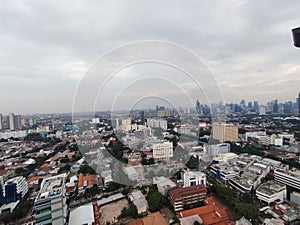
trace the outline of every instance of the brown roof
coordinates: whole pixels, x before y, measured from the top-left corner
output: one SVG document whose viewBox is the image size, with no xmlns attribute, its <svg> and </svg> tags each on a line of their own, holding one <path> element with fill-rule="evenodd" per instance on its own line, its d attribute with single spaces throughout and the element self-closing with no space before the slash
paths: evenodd
<svg viewBox="0 0 300 225">
<path fill-rule="evenodd" d="M 38 180 L 43 177 L 39 176 L 33 176 L 35 177 L 31 177 L 26 180 L 27 183 L 33 182 Z"/>
<path fill-rule="evenodd" d="M 6 170 L 0 170 L 0 176 L 4 175 L 5 174 L 9 172 Z"/>
<path fill-rule="evenodd" d="M 87 180 L 87 187 L 89 187 L 93 186 L 95 182 L 96 176 L 94 173 L 93 175 L 91 175 L 83 176 L 79 177 L 78 182 L 78 188 L 80 188 L 84 186 L 84 181 Z"/>
<path fill-rule="evenodd" d="M 215 205 L 215 202 L 213 197 L 211 196 L 209 197 L 207 197 L 204 201 L 205 205 Z"/>
<path fill-rule="evenodd" d="M 225 210 L 223 209 L 221 209 L 214 205 L 206 205 L 208 206 L 204 206 L 187 210 L 177 213 L 178 218 L 182 218 L 194 215 L 199 215 L 202 220 L 204 225 L 219 225 L 228 224 L 228 221 L 229 219 Z"/>
<path fill-rule="evenodd" d="M 169 197 L 173 200 L 177 200 L 175 199 L 179 198 L 183 196 L 186 196 L 201 192 L 207 192 L 205 185 L 201 184 L 202 185 L 196 185 L 188 187 L 176 188 L 169 191 Z"/>
<path fill-rule="evenodd" d="M 155 212 L 142 219 L 138 220 L 128 223 L 128 225 L 168 225 L 168 224 L 165 219 L 160 212 Z"/>
</svg>

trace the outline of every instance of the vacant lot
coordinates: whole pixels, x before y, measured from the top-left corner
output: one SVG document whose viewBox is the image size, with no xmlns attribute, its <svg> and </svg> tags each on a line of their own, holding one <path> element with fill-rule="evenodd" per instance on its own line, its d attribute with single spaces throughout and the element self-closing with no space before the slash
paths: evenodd
<svg viewBox="0 0 300 225">
<path fill-rule="evenodd" d="M 127 199 L 123 199 L 106 205 L 100 208 L 99 213 L 100 211 L 101 216 L 100 220 L 100 224 L 105 224 L 108 222 L 112 223 L 117 222 L 117 218 L 121 215 L 121 212 L 124 207 L 128 207 L 128 203 Z"/>
</svg>

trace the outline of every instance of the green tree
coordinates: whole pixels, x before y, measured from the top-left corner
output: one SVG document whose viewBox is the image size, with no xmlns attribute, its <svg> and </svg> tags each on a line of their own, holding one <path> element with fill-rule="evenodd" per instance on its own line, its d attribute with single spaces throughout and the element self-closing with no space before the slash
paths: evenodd
<svg viewBox="0 0 300 225">
<path fill-rule="evenodd" d="M 18 176 L 23 176 L 23 175 L 25 171 L 26 170 L 22 167 L 19 167 L 15 169 L 15 174 Z"/>
<path fill-rule="evenodd" d="M 82 165 L 84 166 L 81 166 L 78 172 L 79 173 L 86 175 L 89 174 L 96 174 L 95 170 L 91 167 L 87 165 Z"/>
<path fill-rule="evenodd" d="M 167 205 L 167 201 L 165 197 L 160 193 L 156 190 L 151 190 L 151 188 L 147 197 L 148 202 L 150 211 L 153 212 L 160 210 L 162 208 Z"/>
</svg>

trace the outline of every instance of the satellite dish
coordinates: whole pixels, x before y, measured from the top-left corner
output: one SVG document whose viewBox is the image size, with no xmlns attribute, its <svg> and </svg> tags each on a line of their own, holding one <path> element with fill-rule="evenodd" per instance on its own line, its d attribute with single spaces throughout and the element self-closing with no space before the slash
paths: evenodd
<svg viewBox="0 0 300 225">
<path fill-rule="evenodd" d="M 293 36 L 294 46 L 299 48 L 300 46 L 300 27 L 292 29 Z"/>
</svg>

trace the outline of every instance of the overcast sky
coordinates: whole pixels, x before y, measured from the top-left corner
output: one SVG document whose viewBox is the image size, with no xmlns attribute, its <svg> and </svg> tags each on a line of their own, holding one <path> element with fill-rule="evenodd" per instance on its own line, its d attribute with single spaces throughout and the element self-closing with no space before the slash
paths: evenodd
<svg viewBox="0 0 300 225">
<path fill-rule="evenodd" d="M 82 78 L 88 69 L 98 58 L 117 46 L 141 40 L 158 40 L 176 43 L 190 49 L 200 56 L 215 77 L 223 92 L 225 102 L 239 102 L 242 97 L 248 101 L 259 100 L 262 104 L 275 98 L 281 101 L 294 100 L 300 89 L 300 49 L 293 47 L 291 29 L 300 26 L 300 1 L 267 0 L 263 1 L 163 1 L 111 1 L 45 1 L 14 1 L 8 0 L 0 3 L 0 113 L 6 114 L 10 112 L 22 113 L 71 112 L 74 96 Z M 137 76 L 140 71 L 132 68 L 131 72 Z M 122 75 L 130 77 L 130 70 Z M 163 91 L 160 95 L 165 96 Z"/>
</svg>

